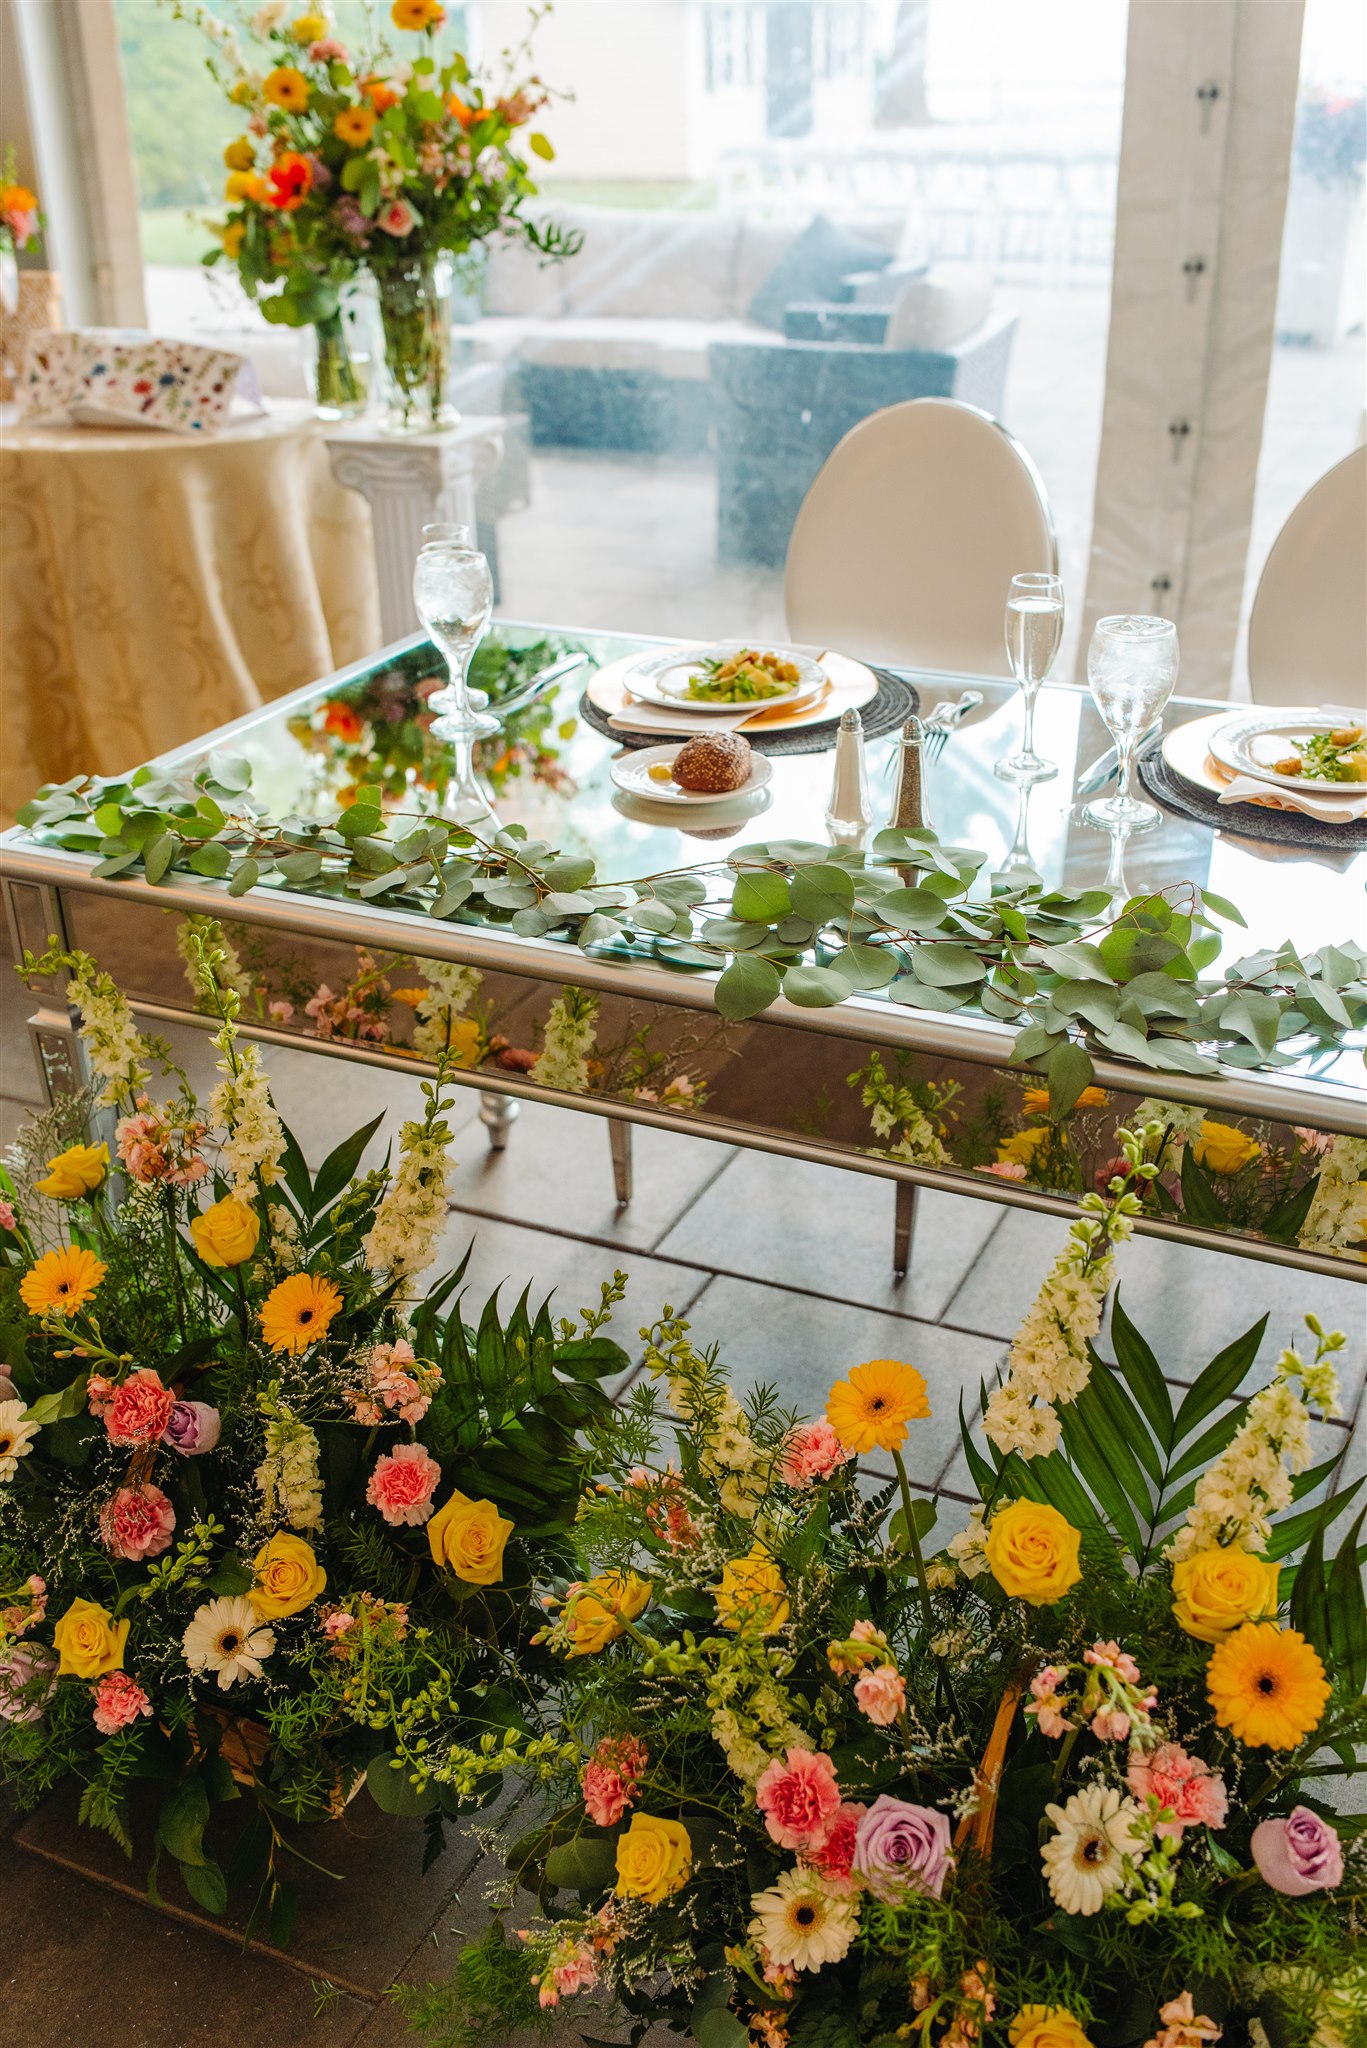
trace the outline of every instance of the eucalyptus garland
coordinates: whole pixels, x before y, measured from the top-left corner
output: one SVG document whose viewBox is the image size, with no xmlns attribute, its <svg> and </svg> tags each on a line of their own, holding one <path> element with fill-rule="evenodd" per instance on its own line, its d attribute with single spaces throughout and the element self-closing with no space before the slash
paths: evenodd
<svg viewBox="0 0 1367 2048">
<path fill-rule="evenodd" d="M 1367 1026 L 1367 953 L 1351 941 L 1301 954 L 1291 941 L 1235 961 L 1218 981 L 1201 978 L 1223 950 L 1217 920 L 1244 926 L 1242 913 L 1224 898 L 1185 881 L 1117 907 L 1106 889 L 1048 890 L 1033 872 L 991 873 L 987 895 L 972 892 L 989 856 L 921 829 L 879 831 L 868 852 L 798 840 L 750 843 L 715 861 L 613 882 L 600 879 L 591 856 L 560 852 L 512 824 L 489 835 L 428 817 L 383 812 L 380 789 L 366 786 L 333 819 L 271 818 L 251 790 L 251 767 L 240 755 L 213 751 L 189 782 L 144 766 L 125 779 L 78 778 L 43 788 L 18 817 L 41 840 L 96 858 L 96 877 L 142 876 L 157 885 L 181 875 L 223 884 L 230 899 L 262 886 L 423 911 L 438 921 L 508 928 L 522 937 L 553 937 L 606 956 L 649 957 L 675 972 L 717 971 L 715 1007 L 733 1022 L 761 1015 L 780 995 L 803 1008 L 826 1008 L 868 992 L 921 1011 L 974 1011 L 1017 1027 L 1011 1058 L 1047 1075 L 1053 1117 L 1064 1116 L 1093 1077 L 1093 1050 L 1166 1073 L 1211 1076 L 1221 1067 L 1276 1068 L 1341 1049 L 1343 1033 Z"/>
</svg>

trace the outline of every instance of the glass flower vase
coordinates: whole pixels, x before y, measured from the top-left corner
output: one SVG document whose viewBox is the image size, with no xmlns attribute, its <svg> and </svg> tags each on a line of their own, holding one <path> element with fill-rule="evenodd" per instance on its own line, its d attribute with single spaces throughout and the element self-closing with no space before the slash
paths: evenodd
<svg viewBox="0 0 1367 2048">
<path fill-rule="evenodd" d="M 388 434 L 421 434 L 454 425 L 458 416 L 448 397 L 451 367 L 452 275 L 446 256 L 417 255 L 376 277 L 384 346 L 382 426 Z"/>
<path fill-rule="evenodd" d="M 316 412 L 320 418 L 334 420 L 355 417 L 364 412 L 367 401 L 366 381 L 351 357 L 343 312 L 340 308 L 329 317 L 314 324 L 316 351 L 313 364 L 313 380 Z"/>
</svg>

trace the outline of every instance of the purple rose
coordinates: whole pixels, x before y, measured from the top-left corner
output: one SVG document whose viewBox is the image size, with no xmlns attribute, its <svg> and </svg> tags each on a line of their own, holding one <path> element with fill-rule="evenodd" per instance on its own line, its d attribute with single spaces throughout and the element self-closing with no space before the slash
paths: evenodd
<svg viewBox="0 0 1367 2048">
<path fill-rule="evenodd" d="M 13 1724 L 28 1724 L 39 1720 L 55 1686 L 56 1657 L 42 1644 L 21 1642 L 0 1660 L 0 1719 Z M 41 1679 L 47 1681 L 26 1697 L 26 1692 L 33 1682 Z"/>
<path fill-rule="evenodd" d="M 162 1439 L 170 1448 L 185 1456 L 199 1455 L 212 1450 L 218 1442 L 221 1425 L 219 1411 L 211 1405 L 202 1402 L 178 1400 L 172 1408 Z"/>
<path fill-rule="evenodd" d="M 881 1795 L 858 1821 L 852 1866 L 878 1899 L 894 1905 L 910 1891 L 919 1891 L 938 1898 L 952 1858 L 948 1817 L 936 1810 Z"/>
<path fill-rule="evenodd" d="M 1269 1886 L 1286 1896 L 1301 1896 L 1338 1885 L 1343 1878 L 1343 1855 L 1336 1829 L 1305 1806 L 1296 1806 L 1288 1816 L 1265 1820 L 1254 1830 L 1251 1840 L 1251 1855 L 1262 1877 Z"/>
</svg>

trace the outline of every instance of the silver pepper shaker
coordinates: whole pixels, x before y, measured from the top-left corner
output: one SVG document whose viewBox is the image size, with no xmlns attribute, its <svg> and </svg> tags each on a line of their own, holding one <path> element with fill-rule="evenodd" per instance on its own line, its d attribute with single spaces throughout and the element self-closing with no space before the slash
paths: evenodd
<svg viewBox="0 0 1367 2048">
<path fill-rule="evenodd" d="M 851 708 L 842 713 L 837 734 L 832 792 L 826 813 L 826 823 L 836 843 L 859 844 L 872 822 L 872 808 L 869 795 L 862 723 L 858 709 Z"/>
<path fill-rule="evenodd" d="M 906 721 L 899 737 L 895 787 L 889 822 L 892 828 L 928 828 L 930 824 L 926 801 L 924 748 L 925 730 L 920 716 L 913 716 Z"/>
</svg>

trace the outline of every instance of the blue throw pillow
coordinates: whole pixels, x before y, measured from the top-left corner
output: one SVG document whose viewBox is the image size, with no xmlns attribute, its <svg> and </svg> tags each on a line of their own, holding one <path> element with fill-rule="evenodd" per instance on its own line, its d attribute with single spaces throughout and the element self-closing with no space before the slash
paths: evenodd
<svg viewBox="0 0 1367 2048">
<path fill-rule="evenodd" d="M 782 333 L 786 308 L 796 301 L 839 300 L 849 297 L 843 283 L 848 274 L 882 269 L 892 261 L 891 252 L 861 241 L 822 216 L 817 216 L 782 258 L 755 295 L 747 311 L 749 320 Z"/>
</svg>

